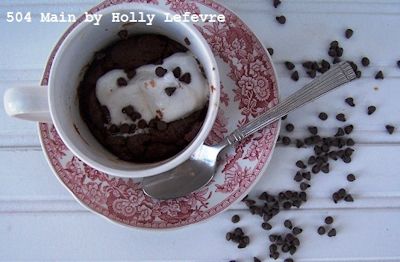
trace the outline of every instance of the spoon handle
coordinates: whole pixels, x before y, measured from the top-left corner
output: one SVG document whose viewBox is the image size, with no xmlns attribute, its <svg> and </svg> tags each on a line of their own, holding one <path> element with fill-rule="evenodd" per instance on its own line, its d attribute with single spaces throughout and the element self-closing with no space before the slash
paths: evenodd
<svg viewBox="0 0 400 262">
<path fill-rule="evenodd" d="M 336 88 L 355 79 L 356 76 L 350 64 L 346 62 L 341 62 L 334 66 L 328 71 L 321 75 L 305 86 L 291 95 L 283 101 L 248 123 L 236 130 L 227 137 L 224 140 L 221 144 L 222 147 L 236 143 L 262 129 L 286 115 L 291 111 L 300 107 L 315 99 Z"/>
</svg>

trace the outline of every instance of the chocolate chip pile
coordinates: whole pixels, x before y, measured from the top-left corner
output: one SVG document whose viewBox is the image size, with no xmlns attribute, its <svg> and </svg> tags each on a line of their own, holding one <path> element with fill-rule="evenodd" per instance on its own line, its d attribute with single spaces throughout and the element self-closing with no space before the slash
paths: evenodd
<svg viewBox="0 0 400 262">
<path fill-rule="evenodd" d="M 327 174 L 331 172 L 332 161 L 340 161 L 345 164 L 351 163 L 355 150 L 355 142 L 350 136 L 355 128 L 351 123 L 347 123 L 347 117 L 343 112 L 338 112 L 334 116 L 338 124 L 336 132 L 330 136 L 321 136 L 317 126 L 311 126 L 307 128 L 309 135 L 304 138 L 291 138 L 290 134 L 296 129 L 293 123 L 285 123 L 284 128 L 286 135 L 281 136 L 277 139 L 285 146 L 293 145 L 297 148 L 312 148 L 312 154 L 302 159 L 297 160 L 294 164 L 298 169 L 294 175 L 293 180 L 299 185 L 299 191 L 284 190 L 275 195 L 265 192 L 261 193 L 257 199 L 246 196 L 243 201 L 252 215 L 257 215 L 262 218 L 261 229 L 269 232 L 274 228 L 270 220 L 282 211 L 300 207 L 308 200 L 307 195 L 313 177 L 320 174 Z M 269 258 L 278 259 L 284 253 L 294 255 L 300 246 L 300 240 L 298 236 L 303 230 L 298 227 L 294 227 L 292 221 L 284 220 L 284 226 L 292 232 L 277 234 L 269 234 Z M 314 78 L 319 74 L 323 74 L 331 68 L 331 64 L 336 64 L 343 60 L 344 50 L 340 45 L 339 41 L 334 40 L 329 44 L 327 55 L 332 59 L 329 63 L 326 59 L 315 61 L 310 60 L 302 62 L 302 66 L 309 78 Z M 324 218 L 324 225 L 315 226 L 317 234 L 334 238 L 337 234 L 337 229 L 333 226 L 334 220 L 332 216 Z M 331 200 L 336 204 L 355 201 L 353 195 L 344 188 L 340 188 L 331 193 Z M 284 65 L 289 72 L 292 80 L 297 82 L 300 78 L 299 72 L 293 62 L 285 60 Z M 357 78 L 361 78 L 362 72 L 354 61 L 348 61 L 356 74 Z M 357 108 L 356 102 L 353 97 L 347 97 L 343 103 L 352 108 Z M 330 117 L 326 112 L 320 112 L 316 114 L 320 121 L 319 126 Z M 369 104 L 366 108 L 366 115 L 372 116 L 377 110 L 376 106 Z M 365 56 L 360 59 L 361 67 L 368 67 L 371 63 L 370 59 Z M 344 37 L 349 40 L 354 34 L 353 29 L 349 28 L 344 31 Z M 286 16 L 278 15 L 275 20 L 280 24 L 286 24 Z M 396 128 L 388 123 L 385 127 L 388 134 L 393 134 Z M 348 183 L 356 182 L 356 176 L 351 173 L 346 176 Z M 384 74 L 380 69 L 375 75 L 375 79 L 384 80 Z M 272 0 L 273 7 L 277 8 L 283 3 L 278 0 Z M 272 56 L 275 50 L 271 47 L 267 47 L 268 52 Z M 284 259 L 285 262 L 294 262 L 293 258 L 289 257 Z M 232 218 L 232 222 L 238 223 L 237 214 Z M 262 261 L 258 258 L 254 257 L 254 261 Z M 400 59 L 397 64 L 400 69 Z M 285 115 L 281 120 L 287 120 Z"/>
</svg>

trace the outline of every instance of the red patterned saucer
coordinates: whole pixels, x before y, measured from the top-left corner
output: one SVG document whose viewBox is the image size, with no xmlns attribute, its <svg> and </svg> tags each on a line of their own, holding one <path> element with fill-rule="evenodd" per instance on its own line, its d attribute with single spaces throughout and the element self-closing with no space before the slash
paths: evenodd
<svg viewBox="0 0 400 262">
<path fill-rule="evenodd" d="M 268 128 L 247 139 L 235 147 L 227 151 L 226 160 L 218 170 L 214 180 L 205 188 L 186 197 L 174 200 L 158 201 L 143 194 L 138 181 L 110 176 L 88 166 L 71 153 L 59 137 L 52 124 L 39 124 L 41 141 L 50 165 L 59 179 L 63 183 L 79 202 L 91 210 L 115 222 L 133 227 L 161 229 L 179 227 L 199 222 L 211 217 L 225 210 L 234 203 L 241 200 L 262 176 L 271 157 L 279 131 L 279 123 L 274 123 Z M 222 6 L 210 0 L 187 1 L 177 0 L 106 0 L 89 11 L 94 13 L 109 6 L 125 2 L 144 2 L 161 7 L 168 11 L 182 14 L 185 12 L 211 14 L 225 14 L 227 23 L 214 23 L 196 24 L 198 29 L 208 41 L 217 59 L 221 75 L 222 85 L 220 110 L 214 127 L 207 140 L 208 143 L 216 143 L 233 130 L 278 103 L 278 90 L 275 73 L 271 60 L 262 44 L 245 24 L 234 14 Z M 64 39 L 82 19 L 71 26 L 62 37 L 51 54 L 41 85 L 46 85 L 54 56 Z"/>
</svg>

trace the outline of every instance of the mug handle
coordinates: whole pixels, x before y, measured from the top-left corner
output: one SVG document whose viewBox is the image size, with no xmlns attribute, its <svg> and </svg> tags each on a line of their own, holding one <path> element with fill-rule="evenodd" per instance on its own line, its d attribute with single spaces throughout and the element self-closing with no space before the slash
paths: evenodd
<svg viewBox="0 0 400 262">
<path fill-rule="evenodd" d="M 17 87 L 11 88 L 6 91 L 4 95 L 4 107 L 6 112 L 9 116 L 30 121 L 51 123 L 52 122 L 50 113 L 49 109 L 48 96 L 48 90 L 47 86 L 27 86 L 23 87 Z"/>
</svg>

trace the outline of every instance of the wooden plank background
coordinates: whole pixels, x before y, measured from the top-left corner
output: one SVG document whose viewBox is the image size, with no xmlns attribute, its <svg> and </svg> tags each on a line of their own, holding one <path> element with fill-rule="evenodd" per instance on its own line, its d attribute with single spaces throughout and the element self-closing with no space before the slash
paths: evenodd
<svg viewBox="0 0 400 262">
<path fill-rule="evenodd" d="M 273 47 L 275 51 L 273 59 L 277 66 L 282 97 L 289 95 L 309 80 L 305 77 L 295 84 L 282 64 L 287 60 L 294 61 L 302 76 L 301 62 L 307 59 L 319 59 L 325 56 L 330 41 L 339 40 L 344 49 L 346 58 L 359 62 L 364 54 L 371 59 L 371 66 L 363 71 L 363 78 L 289 115 L 287 122 L 292 122 L 296 127 L 293 137 L 306 136 L 306 126 L 316 124 L 318 112 L 326 112 L 331 116 L 321 129 L 324 134 L 334 134 L 337 123 L 334 119 L 335 113 L 345 112 L 349 122 L 355 125 L 353 137 L 357 142 L 354 160 L 349 166 L 334 162 L 333 172 L 313 178 L 310 199 L 301 210 L 283 212 L 273 220 L 274 224 L 288 217 L 304 228 L 301 247 L 294 257 L 298 261 L 400 261 L 400 167 L 400 131 L 388 136 L 384 127 L 388 122 L 399 128 L 400 69 L 396 67 L 396 61 L 400 59 L 400 0 L 287 0 L 277 9 L 273 8 L 270 0 L 221 0 L 220 2 L 235 11 L 256 33 L 267 47 Z M 56 179 L 49 168 L 42 154 L 35 124 L 11 119 L 0 110 L 0 162 L 3 166 L 0 177 L 0 260 L 100 260 L 199 261 L 251 261 L 254 255 L 266 260 L 268 242 L 266 233 L 260 232 L 259 218 L 251 216 L 241 204 L 233 206 L 231 210 L 203 223 L 178 230 L 157 232 L 129 229 L 113 224 L 81 207 Z M 31 11 L 35 16 L 42 12 L 65 12 L 79 14 L 99 2 L 94 0 L 1 0 L 0 8 L 0 95 L 9 87 L 19 84 L 37 84 L 51 49 L 68 25 L 32 23 L 6 24 L 4 14 L 8 11 Z M 268 190 L 272 192 L 296 188 L 292 178 L 295 171 L 294 162 L 308 154 L 307 150 L 278 145 L 266 174 L 254 189 L 253 194 Z M 246 250 L 239 250 L 231 243 L 227 243 L 224 238 L 225 233 L 234 228 L 229 219 L 234 213 L 242 216 L 240 224 L 251 237 L 252 243 Z M 317 236 L 316 228 L 327 214 L 335 216 L 338 235 L 335 239 Z M 357 200 L 353 203 L 333 204 L 329 196 L 340 187 L 346 187 Z M 283 26 L 275 23 L 275 15 L 285 14 L 288 22 Z M 353 96 L 357 105 L 353 110 L 343 102 L 347 96 Z M 354 29 L 354 36 L 348 40 L 344 38 L 344 30 L 349 27 Z M 366 116 L 366 107 L 373 104 L 378 108 L 374 115 Z M 351 172 L 357 176 L 357 181 L 351 184 L 346 181 L 346 174 Z M 374 80 L 377 70 L 384 70 L 385 81 Z M 280 227 L 274 227 L 273 232 L 279 232 Z"/>
</svg>

